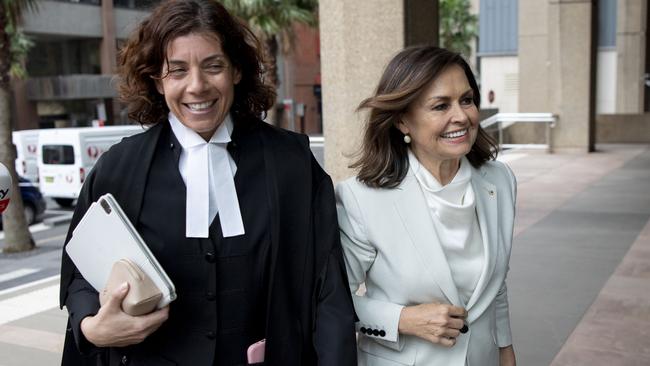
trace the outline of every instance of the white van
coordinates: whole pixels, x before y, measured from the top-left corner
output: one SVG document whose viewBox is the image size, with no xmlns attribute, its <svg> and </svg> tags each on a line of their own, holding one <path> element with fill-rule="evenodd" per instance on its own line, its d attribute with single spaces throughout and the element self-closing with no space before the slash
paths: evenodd
<svg viewBox="0 0 650 366">
<path fill-rule="evenodd" d="M 70 207 L 78 196 L 83 183 L 87 175 L 103 152 L 107 151 L 112 145 L 117 143 L 125 137 L 145 131 L 143 127 L 130 125 L 125 126 L 90 127 L 74 128 L 42 129 L 39 136 L 37 152 L 38 156 L 38 166 L 41 192 L 46 197 L 53 198 L 61 207 Z"/>
<path fill-rule="evenodd" d="M 12 139 L 15 146 L 17 155 L 15 165 L 17 174 L 34 183 L 37 183 L 39 178 L 38 174 L 37 159 L 37 154 L 38 138 L 40 130 L 35 129 L 33 130 L 26 130 L 14 131 L 12 134 Z"/>
</svg>

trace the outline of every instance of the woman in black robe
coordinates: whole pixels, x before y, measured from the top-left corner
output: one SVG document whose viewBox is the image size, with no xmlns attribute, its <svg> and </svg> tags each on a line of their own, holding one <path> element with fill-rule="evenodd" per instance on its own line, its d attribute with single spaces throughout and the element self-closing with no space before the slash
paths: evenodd
<svg viewBox="0 0 650 366">
<path fill-rule="evenodd" d="M 135 318 L 123 312 L 120 306 L 129 286 L 111 292 L 108 302 L 100 306 L 97 292 L 81 275 L 63 250 L 60 302 L 70 313 L 63 359 L 63 365 L 245 365 L 248 345 L 266 338 L 265 365 L 352 365 L 356 363 L 354 325 L 355 317 L 342 258 L 331 179 L 312 157 L 307 137 L 272 127 L 259 119 L 274 103 L 275 91 L 263 83 L 263 64 L 258 41 L 245 25 L 231 16 L 219 2 L 204 0 L 172 0 L 161 3 L 143 20 L 121 50 L 119 61 L 119 93 L 129 109 L 129 117 L 149 127 L 145 132 L 125 139 L 103 155 L 84 183 L 70 228 L 68 239 L 90 204 L 106 193 L 112 193 L 176 286 L 178 298 L 167 307 Z"/>
</svg>

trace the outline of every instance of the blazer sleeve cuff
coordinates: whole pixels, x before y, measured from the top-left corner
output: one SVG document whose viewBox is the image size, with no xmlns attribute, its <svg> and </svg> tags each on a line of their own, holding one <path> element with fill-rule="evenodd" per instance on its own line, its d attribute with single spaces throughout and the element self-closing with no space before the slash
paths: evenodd
<svg viewBox="0 0 650 366">
<path fill-rule="evenodd" d="M 498 347 L 504 347 L 508 346 L 512 344 L 512 340 L 511 329 L 510 325 L 509 312 L 507 300 L 497 304 L 496 333 L 496 342 Z"/>
<path fill-rule="evenodd" d="M 80 328 L 81 326 L 81 321 L 88 316 L 94 316 L 96 313 L 96 311 L 86 311 L 78 313 L 70 313 L 70 322 L 72 330 L 74 337 L 75 343 L 81 355 L 88 355 L 92 353 L 97 350 L 97 347 L 88 341 L 83 334 Z"/>
<path fill-rule="evenodd" d="M 509 320 L 507 319 L 504 321 L 497 321 L 496 342 L 498 347 L 503 348 L 501 347 L 506 347 L 512 345 L 512 338 Z"/>
<path fill-rule="evenodd" d="M 80 353 L 84 355 L 87 355 L 98 349 L 98 348 L 87 340 L 81 330 L 81 323 L 84 318 L 96 315 L 100 307 L 97 293 L 93 290 L 84 289 L 80 291 L 75 291 L 73 296 L 69 296 L 65 304 L 69 314 L 70 327 L 74 336 L 75 343 Z M 80 280 L 76 280 L 72 287 L 80 283 L 85 283 L 85 281 Z"/>
<path fill-rule="evenodd" d="M 496 310 L 496 342 L 498 347 L 505 347 L 512 344 L 512 339 L 509 312 L 509 304 L 507 294 L 507 287 L 505 281 L 504 281 L 495 300 Z"/>
<path fill-rule="evenodd" d="M 402 310 L 404 306 L 388 302 L 379 301 L 363 297 L 358 297 L 354 303 L 362 306 L 357 306 L 357 311 L 360 319 L 356 326 L 358 332 L 363 336 L 373 338 L 389 348 L 397 350 L 401 350 L 404 344 L 400 340 L 398 329 L 400 316 Z M 365 314 L 373 314 L 369 317 Z M 364 302 L 363 306 L 358 303 Z M 360 310 L 364 308 L 366 311 Z"/>
</svg>

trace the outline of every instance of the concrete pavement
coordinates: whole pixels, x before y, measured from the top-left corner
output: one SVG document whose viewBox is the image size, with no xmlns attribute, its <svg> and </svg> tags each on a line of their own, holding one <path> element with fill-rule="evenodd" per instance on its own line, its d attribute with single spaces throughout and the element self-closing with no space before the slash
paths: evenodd
<svg viewBox="0 0 650 366">
<path fill-rule="evenodd" d="M 594 154 L 548 154 L 523 150 L 506 152 L 502 157 L 513 169 L 518 179 L 518 208 L 509 281 L 509 292 L 514 342 L 520 366 L 611 365 L 650 365 L 650 145 L 604 145 Z M 59 361 L 66 313 L 56 308 L 56 278 L 50 278 L 31 287 L 0 292 L 0 366 L 58 365 Z M 13 271 L 32 267 L 28 257 L 20 258 L 0 254 L 0 277 L 6 272 L 5 267 L 11 263 Z M 42 261 L 56 261 L 52 254 L 60 250 L 61 240 L 50 240 L 39 255 Z"/>
<path fill-rule="evenodd" d="M 515 237 L 508 280 L 514 343 L 520 365 L 532 366 L 561 365 L 650 365 L 650 340 L 648 333 L 650 322 L 650 285 L 650 254 L 643 257 L 638 253 L 646 253 L 650 245 L 647 234 L 650 216 L 650 151 L 648 146 L 603 145 L 594 154 L 532 154 L 509 162 L 518 178 L 519 195 Z"/>
<path fill-rule="evenodd" d="M 41 231 L 38 225 L 35 231 L 33 225 L 32 234 L 38 246 L 35 250 L 25 253 L 6 254 L 0 253 L 0 366 L 47 366 L 60 364 L 60 354 L 63 344 L 63 337 L 67 319 L 67 311 L 58 309 L 59 272 L 61 248 L 65 237 L 66 227 L 58 227 Z"/>
</svg>

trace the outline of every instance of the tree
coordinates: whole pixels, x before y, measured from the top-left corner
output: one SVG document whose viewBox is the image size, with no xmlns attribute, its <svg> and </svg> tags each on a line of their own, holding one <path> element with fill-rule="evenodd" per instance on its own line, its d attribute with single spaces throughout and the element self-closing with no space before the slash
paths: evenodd
<svg viewBox="0 0 650 366">
<path fill-rule="evenodd" d="M 264 45 L 266 57 L 268 62 L 266 75 L 268 83 L 277 89 L 280 83 L 278 79 L 277 56 L 281 49 L 286 55 L 292 49 L 293 39 L 293 24 L 300 23 L 315 27 L 317 23 L 318 0 L 223 0 L 222 2 L 226 8 L 234 14 L 245 21 Z M 269 120 L 273 120 L 271 111 Z"/>
<path fill-rule="evenodd" d="M 9 170 L 13 179 L 12 195 L 9 207 L 3 214 L 3 227 L 5 234 L 5 252 L 13 252 L 30 250 L 35 247 L 34 241 L 28 229 L 24 214 L 24 207 L 19 189 L 18 181 L 15 167 L 16 151 L 12 141 L 11 114 L 11 87 L 10 82 L 12 76 L 19 76 L 24 75 L 23 62 L 29 43 L 18 28 L 18 24 L 24 10 L 29 9 L 35 9 L 36 5 L 35 0 L 0 0 L 0 128 L 0 163 L 4 164 Z"/>
<path fill-rule="evenodd" d="M 439 4 L 440 18 L 440 42 L 441 46 L 456 52 L 460 53 L 467 58 L 471 55 L 471 41 L 476 38 L 478 34 L 478 27 L 477 29 L 478 20 L 476 15 L 470 13 L 470 0 L 440 0 Z"/>
</svg>

